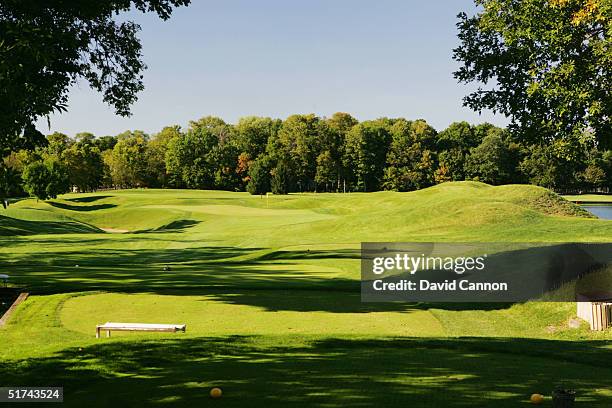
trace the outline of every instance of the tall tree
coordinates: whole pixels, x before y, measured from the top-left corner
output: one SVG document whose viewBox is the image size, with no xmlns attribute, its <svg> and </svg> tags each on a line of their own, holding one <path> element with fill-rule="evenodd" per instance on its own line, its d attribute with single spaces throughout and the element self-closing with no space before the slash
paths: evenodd
<svg viewBox="0 0 612 408">
<path fill-rule="evenodd" d="M 105 136 L 99 137 L 94 140 L 94 144 L 97 146 L 100 151 L 101 152 L 105 152 L 104 151 L 113 149 L 116 144 L 118 140 L 116 136 L 110 136 L 109 135 Z"/>
<path fill-rule="evenodd" d="M 29 194 L 39 199 L 44 200 L 51 198 L 55 198 L 60 194 L 67 192 L 69 187 L 69 183 L 66 170 L 62 164 L 56 159 L 50 159 L 43 161 L 35 161 L 27 165 L 24 169 L 23 174 L 24 188 Z"/>
<path fill-rule="evenodd" d="M 260 155 L 264 153 L 269 139 L 277 134 L 282 124 L 281 120 L 264 117 L 249 116 L 241 118 L 235 126 L 235 130 L 237 139 L 237 146 L 241 153 L 247 153 L 253 161 Z"/>
<path fill-rule="evenodd" d="M 80 192 L 95 191 L 102 183 L 104 172 L 104 165 L 101 153 L 95 144 L 93 138 L 85 137 L 80 137 L 77 142 L 72 142 L 69 146 L 56 155 L 66 167 L 69 175 L 69 180 L 71 185 L 77 187 Z M 54 145 L 50 142 L 48 149 Z"/>
<path fill-rule="evenodd" d="M 519 182 L 517 171 L 520 158 L 519 146 L 509 140 L 509 136 L 500 129 L 492 129 L 483 140 L 481 144 L 477 147 L 472 149 L 466 161 L 465 169 L 467 178 L 469 178 L 495 185 L 514 183 Z"/>
<path fill-rule="evenodd" d="M 351 169 L 348 175 L 347 179 L 350 183 L 351 187 L 359 191 L 375 191 L 380 189 L 383 177 L 387 154 L 391 140 L 391 136 L 389 130 L 393 123 L 391 120 L 383 118 L 378 120 L 362 122 L 354 126 L 347 134 L 344 158 L 343 157 L 344 165 L 347 169 Z"/>
<path fill-rule="evenodd" d="M 214 188 L 216 165 L 211 153 L 219 143 L 219 133 L 224 135 L 231 130 L 226 124 L 219 119 L 207 117 L 197 121 L 192 121 L 186 133 L 180 137 L 171 139 L 166 155 L 166 167 L 174 182 L 177 187 L 184 186 L 199 189 L 210 189 Z"/>
<path fill-rule="evenodd" d="M 243 186 L 241 177 L 237 169 L 239 153 L 239 149 L 232 135 L 224 139 L 220 139 L 217 145 L 211 150 L 207 156 L 207 160 L 214 165 L 214 188 L 231 191 L 239 191 Z"/>
<path fill-rule="evenodd" d="M 146 186 L 149 178 L 149 170 L 147 160 L 147 151 L 148 135 L 141 131 L 126 131 L 118 136 L 118 141 L 112 151 L 109 164 L 114 185 L 122 187 L 139 187 Z"/>
<path fill-rule="evenodd" d="M 475 110 L 491 109 L 510 117 L 510 130 L 524 139 L 533 142 L 570 138 L 587 130 L 592 130 L 601 145 L 612 145 L 612 2 L 608 0 L 475 0 L 482 10 L 472 17 L 460 13 L 458 23 L 460 46 L 454 50 L 454 58 L 462 64 L 454 76 L 464 83 L 476 82 L 484 84 L 464 99 L 465 105 Z"/>
<path fill-rule="evenodd" d="M 54 155 L 58 157 L 61 156 L 62 152 L 71 146 L 75 142 L 66 135 L 59 132 L 55 132 L 47 136 L 47 145 L 45 149 L 49 154 Z"/>
<path fill-rule="evenodd" d="M 23 187 L 22 176 L 23 170 L 27 163 L 27 158 L 28 152 L 23 150 L 12 153 L 3 159 L 3 166 L 0 166 L 0 185 L 6 186 L 6 197 L 17 197 L 25 195 L 25 191 Z M 2 200 L 2 204 L 6 209 L 7 202 Z"/>
<path fill-rule="evenodd" d="M 249 116 L 240 118 L 238 122 L 234 127 L 236 135 L 236 146 L 239 151 L 236 166 L 236 172 L 241 181 L 242 187 L 246 186 L 250 179 L 250 168 L 260 156 L 263 156 L 270 140 L 277 139 L 278 132 L 282 124 L 281 119 L 273 119 L 266 117 Z"/>
<path fill-rule="evenodd" d="M 315 181 L 318 186 L 322 186 L 325 191 L 331 191 L 339 179 L 339 168 L 340 160 L 334 158 L 330 150 L 326 150 L 319 154 L 316 160 L 316 165 L 317 163 Z"/>
<path fill-rule="evenodd" d="M 271 192 L 274 194 L 287 194 L 292 191 L 294 182 L 294 176 L 291 168 L 285 159 L 281 159 L 277 164 L 275 168 L 271 170 Z"/>
<path fill-rule="evenodd" d="M 261 156 L 253 162 L 249 169 L 249 178 L 247 186 L 247 191 L 252 195 L 258 194 L 263 195 L 270 191 L 270 185 L 271 179 L 269 159 L 265 156 Z"/>
<path fill-rule="evenodd" d="M 438 139 L 436 149 L 438 153 L 439 169 L 438 174 L 444 174 L 444 179 L 448 181 L 460 181 L 465 179 L 465 172 L 464 170 L 465 162 L 471 148 L 478 146 L 480 142 L 473 127 L 469 123 L 465 122 L 455 122 L 438 134 Z"/>
<path fill-rule="evenodd" d="M 580 187 L 578 174 L 586 168 L 587 152 L 592 147 L 588 135 L 583 137 L 566 140 L 556 140 L 551 143 L 535 145 L 526 147 L 527 152 L 519 165 L 519 169 L 526 177 L 529 183 L 538 185 L 561 192 L 577 191 Z"/>
<path fill-rule="evenodd" d="M 50 179 L 50 175 L 48 170 L 44 163 L 37 161 L 26 166 L 22 175 L 25 189 L 27 193 L 40 199 L 44 200 L 48 198 L 47 187 Z"/>
<path fill-rule="evenodd" d="M 335 184 L 335 188 L 338 192 L 343 184 L 349 170 L 344 166 L 343 158 L 345 154 L 346 138 L 347 133 L 359 122 L 348 113 L 340 112 L 336 112 L 331 117 L 324 120 L 325 125 L 320 144 L 320 152 L 317 158 L 316 183 L 324 183 L 326 190 L 330 190 L 333 184 Z"/>
<path fill-rule="evenodd" d="M 410 191 L 434 185 L 434 178 L 436 155 L 434 151 L 436 140 L 436 131 L 423 120 L 418 120 L 413 122 L 403 119 L 399 119 L 391 126 L 390 131 L 392 139 L 386 160 L 386 165 L 383 183 L 384 189 L 400 191 Z"/>
<path fill-rule="evenodd" d="M 318 117 L 313 114 L 306 115 L 293 115 L 288 117 L 283 123 L 279 131 L 278 135 L 281 151 L 279 160 L 285 160 L 285 164 L 290 167 L 290 172 L 295 179 L 297 189 L 301 191 L 306 190 L 314 190 L 315 186 L 316 164 L 316 159 L 321 149 L 320 143 L 323 138 L 327 128 Z"/>
<path fill-rule="evenodd" d="M 148 169 L 148 180 L 147 184 L 152 187 L 167 187 L 169 184 L 169 180 L 166 167 L 166 156 L 171 140 L 182 137 L 181 131 L 179 126 L 168 126 L 163 128 L 160 132 L 153 136 L 147 145 L 146 158 Z"/>
</svg>

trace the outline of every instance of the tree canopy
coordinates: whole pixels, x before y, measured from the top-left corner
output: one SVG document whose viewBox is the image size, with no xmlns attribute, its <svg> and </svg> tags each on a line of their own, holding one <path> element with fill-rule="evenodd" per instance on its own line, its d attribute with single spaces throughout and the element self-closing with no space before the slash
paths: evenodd
<svg viewBox="0 0 612 408">
<path fill-rule="evenodd" d="M 44 136 L 33 126 L 37 120 L 54 112 L 66 111 L 68 87 L 80 79 L 85 79 L 92 88 L 102 93 L 104 101 L 114 107 L 117 114 L 127 116 L 130 112 L 130 106 L 137 98 L 137 93 L 143 89 L 142 73 L 145 68 L 141 52 L 141 44 L 137 36 L 140 27 L 132 21 L 119 21 L 117 17 L 119 13 L 134 9 L 144 12 L 153 12 L 163 19 L 168 19 L 174 7 L 189 4 L 190 0 L 112 0 L 90 1 L 68 0 L 5 0 L 0 3 L 0 100 L 3 106 L 0 112 L 0 152 L 3 157 L 18 149 L 31 148 L 45 142 Z"/>
<path fill-rule="evenodd" d="M 460 82 L 481 84 L 478 89 L 464 98 L 464 105 L 478 111 L 489 109 L 504 114 L 512 120 L 509 129 L 524 140 L 547 143 L 551 140 L 575 137 L 584 132 L 592 132 L 600 145 L 611 147 L 612 138 L 612 0 L 475 0 L 481 9 L 475 16 L 460 14 L 458 23 L 460 46 L 454 50 L 454 59 L 462 64 L 454 75 Z"/>
</svg>

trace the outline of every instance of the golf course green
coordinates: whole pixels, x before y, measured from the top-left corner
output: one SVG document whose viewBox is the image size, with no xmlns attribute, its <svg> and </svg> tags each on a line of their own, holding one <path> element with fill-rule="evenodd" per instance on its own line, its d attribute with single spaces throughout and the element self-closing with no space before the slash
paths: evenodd
<svg viewBox="0 0 612 408">
<path fill-rule="evenodd" d="M 64 405 L 77 407 L 165 405 L 242 407 L 303 406 L 527 407 L 531 393 L 549 394 L 558 383 L 576 389 L 579 407 L 612 407 L 612 331 L 590 332 L 587 324 L 569 329 L 568 320 L 576 315 L 575 303 L 457 304 L 360 303 L 360 243 L 364 241 L 507 242 L 609 242 L 612 238 L 612 221 L 601 220 L 544 188 L 522 185 L 492 186 L 475 182 L 456 182 L 408 193 L 302 194 L 255 196 L 245 193 L 187 190 L 116 190 L 85 194 L 66 194 L 53 201 L 19 200 L 0 212 L 0 273 L 8 274 L 12 285 L 24 287 L 31 295 L 0 329 L 0 377 L 5 385 L 64 386 Z M 106 321 L 187 324 L 186 333 L 114 333 L 111 338 L 95 339 L 95 326 Z M 209 400 L 210 387 L 223 388 L 222 399 Z"/>
</svg>

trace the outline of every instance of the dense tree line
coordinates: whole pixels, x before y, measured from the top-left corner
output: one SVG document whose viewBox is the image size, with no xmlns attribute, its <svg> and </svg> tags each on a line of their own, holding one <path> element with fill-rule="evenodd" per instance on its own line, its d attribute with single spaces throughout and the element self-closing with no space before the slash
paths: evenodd
<svg viewBox="0 0 612 408">
<path fill-rule="evenodd" d="M 465 97 L 464 104 L 476 111 L 493 110 L 511 119 L 507 130 L 484 124 L 455 123 L 439 133 L 423 120 L 383 119 L 360 122 L 342 112 L 325 119 L 312 115 L 293 115 L 285 120 L 251 117 L 232 125 L 210 116 L 190 123 L 186 131 L 174 125 L 152 136 L 138 130 L 97 138 L 87 132 L 70 137 L 57 133 L 45 137 L 34 125 L 41 117 L 66 110 L 68 88 L 79 79 L 85 79 L 119 115 L 127 115 L 142 85 L 143 62 L 137 24 L 117 16 L 129 10 L 154 13 L 166 21 L 175 7 L 188 5 L 190 0 L 130 0 L 95 2 L 66 1 L 50 3 L 15 1 L 0 3 L 1 51 L 0 94 L 6 102 L 0 117 L 0 198 L 28 193 L 41 198 L 53 197 L 67 190 L 90 191 L 100 188 L 146 187 L 245 190 L 257 195 L 264 192 L 413 190 L 452 180 L 480 180 L 491 184 L 526 183 L 541 185 L 560 192 L 608 190 L 612 184 L 611 57 L 612 2 L 608 0 L 475 0 L 479 11 L 471 16 L 461 12 L 457 26 L 460 43 L 452 55 L 459 65 L 454 77 L 462 83 L 477 83 L 477 89 Z"/>
<path fill-rule="evenodd" d="M 45 137 L 33 124 L 50 113 L 66 111 L 68 88 L 82 78 L 120 115 L 127 115 L 143 86 L 142 73 L 145 67 L 138 37 L 139 25 L 118 16 L 130 10 L 153 13 L 166 21 L 175 7 L 186 6 L 190 0 L 130 0 L 91 2 L 68 0 L 59 2 L 10 1 L 0 3 L 1 52 L 0 94 L 5 102 L 0 117 L 0 201 L 6 206 L 5 197 L 29 193 L 40 198 L 53 197 L 69 189 L 88 192 L 101 187 L 148 187 L 213 188 L 248 191 L 252 193 L 306 191 L 373 191 L 381 189 L 408 191 L 451 180 L 475 179 L 494 184 L 533 183 L 559 191 L 607 190 L 611 187 L 612 109 L 611 62 L 612 4 L 611 0 L 475 0 L 479 11 L 471 16 L 461 12 L 457 26 L 460 43 L 452 57 L 460 64 L 454 75 L 459 82 L 478 84 L 477 89 L 464 98 L 464 104 L 476 111 L 493 110 L 511 119 L 507 130 L 486 124 L 475 126 L 460 122 L 438 133 L 423 120 L 379 119 L 360 123 L 348 114 L 336 114 L 329 118 L 295 114 L 283 121 L 266 118 L 246 117 L 233 126 L 211 116 L 191 123 L 186 130 L 171 126 L 152 136 L 136 131 L 99 138 L 85 132 L 71 138 L 58 133 Z"/>
<path fill-rule="evenodd" d="M 259 117 L 245 117 L 232 126 L 216 116 L 190 122 L 186 130 L 170 125 L 152 136 L 140 131 L 127 131 L 115 136 L 94 137 L 91 133 L 80 133 L 72 137 L 59 133 L 48 134 L 46 147 L 14 152 L 3 161 L 7 170 L 4 182 L 9 195 L 29 194 L 45 199 L 70 190 L 85 192 L 103 188 L 129 188 L 133 187 L 244 190 L 253 194 L 302 192 L 371 191 L 383 190 L 412 191 L 448 181 L 477 180 L 492 184 L 529 183 L 544 186 L 560 192 L 579 191 L 607 191 L 612 184 L 612 151 L 598 149 L 596 140 L 588 133 L 547 143 L 529 144 L 517 141 L 508 130 L 488 124 L 473 125 L 458 121 L 439 133 L 424 120 L 389 119 L 384 118 L 359 122 L 349 114 L 337 113 L 328 118 L 321 118 L 313 114 L 291 116 L 284 120 Z"/>
</svg>

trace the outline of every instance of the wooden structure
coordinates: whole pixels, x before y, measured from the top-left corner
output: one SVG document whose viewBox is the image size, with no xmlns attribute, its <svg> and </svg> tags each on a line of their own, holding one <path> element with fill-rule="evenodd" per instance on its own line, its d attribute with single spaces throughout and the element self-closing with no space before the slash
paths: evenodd
<svg viewBox="0 0 612 408">
<path fill-rule="evenodd" d="M 577 298 L 577 316 L 589 323 L 591 330 L 596 331 L 601 331 L 612 327 L 612 294 L 608 293 L 590 293 L 588 294 L 579 294 Z"/>
<path fill-rule="evenodd" d="M 107 331 L 107 337 L 111 336 L 111 331 L 133 331 L 156 332 L 175 332 L 180 331 L 185 332 L 186 328 L 186 324 L 155 324 L 133 323 L 120 323 L 108 322 L 104 324 L 96 326 L 96 338 L 100 338 L 100 331 Z"/>
</svg>

